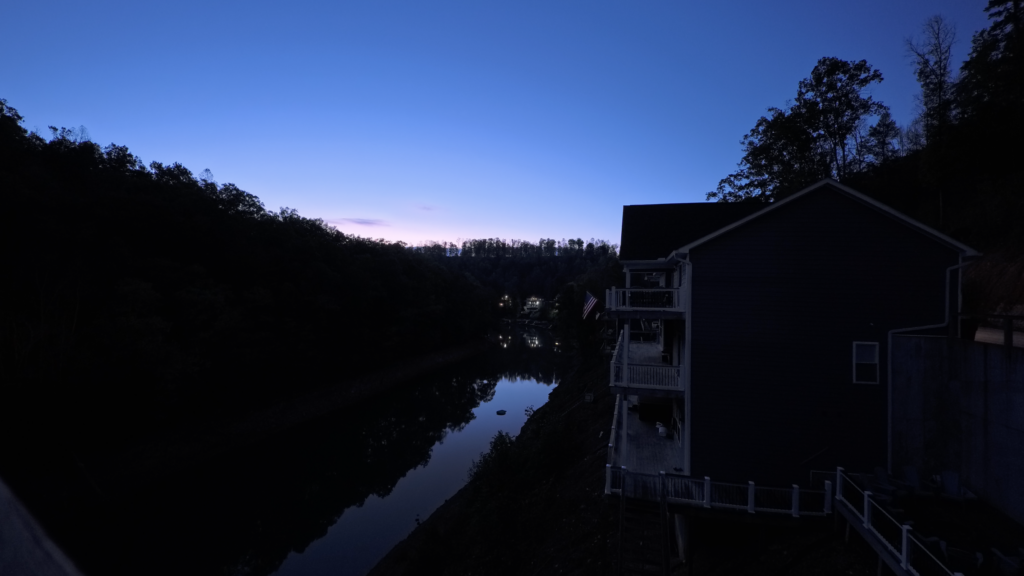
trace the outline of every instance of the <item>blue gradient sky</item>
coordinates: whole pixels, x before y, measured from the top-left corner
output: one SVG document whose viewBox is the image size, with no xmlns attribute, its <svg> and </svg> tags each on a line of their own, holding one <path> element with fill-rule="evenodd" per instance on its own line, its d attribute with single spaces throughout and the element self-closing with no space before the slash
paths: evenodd
<svg viewBox="0 0 1024 576">
<path fill-rule="evenodd" d="M 26 117 L 25 127 L 47 134 L 46 126 L 86 126 L 94 142 L 125 144 L 145 161 L 180 162 L 197 174 L 208 167 L 220 182 L 232 182 L 261 198 L 269 209 L 295 207 L 304 216 L 325 218 L 347 233 L 416 243 L 464 238 L 601 238 L 618 243 L 622 204 L 701 201 L 741 158 L 740 139 L 769 106 L 784 106 L 821 56 L 866 60 L 886 76 L 872 94 L 889 105 L 901 125 L 912 118 L 917 87 L 903 43 L 932 14 L 942 14 L 957 27 L 956 62 L 966 57 L 972 33 L 985 26 L 984 0 L 715 2 L 684 0 L 472 0 L 362 0 L 343 2 L 63 2 L 17 0 L 5 4 L 0 93 Z"/>
</svg>

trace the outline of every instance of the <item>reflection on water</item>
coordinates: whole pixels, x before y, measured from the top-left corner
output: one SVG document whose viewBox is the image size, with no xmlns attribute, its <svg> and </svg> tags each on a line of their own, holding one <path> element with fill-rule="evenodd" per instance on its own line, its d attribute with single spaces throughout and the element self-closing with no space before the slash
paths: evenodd
<svg viewBox="0 0 1024 576">
<path fill-rule="evenodd" d="M 533 349 L 527 344 L 501 349 L 348 410 L 301 427 L 197 470 L 193 469 L 117 503 L 118 557 L 95 573 L 127 573 L 270 574 L 364 574 L 397 542 L 464 484 L 471 461 L 488 448 L 489 440 L 499 430 L 517 433 L 525 420 L 525 408 L 543 405 L 556 378 L 556 356 L 545 348 Z M 495 415 L 499 408 L 508 411 L 504 417 Z"/>
<path fill-rule="evenodd" d="M 550 387 L 530 379 L 519 379 L 514 377 L 501 379 L 495 387 L 493 397 L 473 410 L 472 419 L 457 432 L 450 432 L 432 448 L 429 461 L 405 474 L 386 497 L 376 495 L 369 497 L 361 507 L 348 509 L 322 540 L 313 543 L 303 554 L 291 554 L 277 574 L 283 575 L 363 575 L 394 545 L 410 532 L 418 519 L 424 519 L 464 484 L 471 462 L 487 449 L 491 438 L 500 430 L 517 433 L 526 419 L 526 408 L 532 406 L 537 407 L 546 402 Z M 508 413 L 502 417 L 496 414 L 497 409 L 505 409 Z"/>
</svg>

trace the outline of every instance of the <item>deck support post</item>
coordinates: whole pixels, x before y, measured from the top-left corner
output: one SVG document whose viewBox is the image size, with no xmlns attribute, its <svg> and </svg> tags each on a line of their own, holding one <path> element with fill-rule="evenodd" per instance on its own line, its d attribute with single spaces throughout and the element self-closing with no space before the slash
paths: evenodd
<svg viewBox="0 0 1024 576">
<path fill-rule="evenodd" d="M 623 386 L 628 388 L 630 383 L 628 366 L 629 364 L 630 332 L 630 325 L 631 321 L 627 318 L 624 330 L 622 363 L 622 380 Z"/>
<path fill-rule="evenodd" d="M 901 567 L 905 570 L 907 570 L 909 566 L 908 561 L 908 533 L 910 526 L 904 523 L 901 528 L 902 533 L 901 546 L 901 555 L 900 553 Z"/>
<path fill-rule="evenodd" d="M 627 458 L 628 436 L 627 432 L 628 414 L 628 395 L 627 398 L 623 400 L 622 409 L 623 410 L 622 415 L 621 442 L 619 448 L 619 453 L 620 461 L 623 463 L 627 462 Z"/>
<path fill-rule="evenodd" d="M 755 495 L 756 489 L 754 481 L 748 481 L 748 502 L 747 509 L 748 513 L 753 514 L 755 513 Z"/>
<path fill-rule="evenodd" d="M 689 553 L 689 523 L 687 518 L 678 513 L 674 513 L 673 516 L 675 527 L 677 549 L 679 554 L 679 559 L 684 563 L 688 562 Z"/>
<path fill-rule="evenodd" d="M 606 468 L 605 489 L 605 495 L 611 495 L 611 464 L 606 464 Z"/>
<path fill-rule="evenodd" d="M 837 474 L 836 497 L 837 500 L 843 500 L 843 476 L 844 468 L 840 467 L 837 467 Z"/>
<path fill-rule="evenodd" d="M 864 493 L 863 514 L 864 522 L 863 524 L 865 528 L 870 528 L 871 524 L 871 498 L 872 492 L 866 490 Z"/>
<path fill-rule="evenodd" d="M 711 482 L 709 477 L 705 476 L 704 481 L 704 501 L 703 505 L 706 509 L 711 507 L 710 498 L 711 486 Z"/>
<path fill-rule="evenodd" d="M 827 480 L 825 482 L 825 492 L 824 509 L 824 513 L 827 515 L 832 513 L 832 482 Z"/>
<path fill-rule="evenodd" d="M 799 486 L 793 483 L 792 488 L 792 508 L 791 512 L 793 517 L 799 517 Z"/>
<path fill-rule="evenodd" d="M 669 574 L 670 570 L 671 562 L 670 552 L 671 548 L 671 531 L 669 522 L 670 518 L 668 510 L 666 481 L 665 472 L 660 470 L 659 477 L 659 488 L 660 522 L 662 529 L 662 542 L 663 546 L 662 559 L 662 568 L 663 574 Z"/>
</svg>

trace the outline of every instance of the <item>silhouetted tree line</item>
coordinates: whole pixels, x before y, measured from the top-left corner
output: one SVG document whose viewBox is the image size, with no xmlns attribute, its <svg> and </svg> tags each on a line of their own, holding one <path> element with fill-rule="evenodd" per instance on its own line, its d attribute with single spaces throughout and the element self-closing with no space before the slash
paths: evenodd
<svg viewBox="0 0 1024 576">
<path fill-rule="evenodd" d="M 585 322 L 581 316 L 587 291 L 603 302 L 605 288 L 623 284 L 622 269 L 617 256 L 617 245 L 601 240 L 564 239 L 560 241 L 543 237 L 535 244 L 528 241 L 490 238 L 465 240 L 460 243 L 433 243 L 415 248 L 454 272 L 473 277 L 496 306 L 504 295 L 509 297 L 504 308 L 496 309 L 499 316 L 516 316 L 527 297 L 538 296 L 548 301 L 545 318 L 553 321 L 554 329 L 563 336 L 565 350 L 576 347 L 586 355 L 600 349 L 600 323 L 595 320 L 599 306 Z"/>
<path fill-rule="evenodd" d="M 514 306 L 504 312 L 515 312 L 527 297 L 536 296 L 552 301 L 561 295 L 564 288 L 594 270 L 612 270 L 620 272 L 617 256 L 617 246 L 601 240 L 564 239 L 560 241 L 543 237 L 535 244 L 528 241 L 490 238 L 465 240 L 460 243 L 435 243 L 413 248 L 417 252 L 423 253 L 453 272 L 474 278 L 496 305 L 503 296 L 508 295 Z M 568 308 L 571 303 L 565 302 L 564 307 Z M 582 299 L 579 306 L 582 311 Z"/>
<path fill-rule="evenodd" d="M 985 8 L 991 24 L 974 35 L 969 56 L 957 74 L 950 58 L 956 32 L 938 15 L 924 23 L 920 39 L 906 39 L 906 47 L 920 85 L 919 114 L 909 126 L 898 127 L 885 105 L 864 93 L 870 85 L 882 81 L 882 74 L 867 63 L 822 57 L 807 78 L 799 82 L 796 98 L 786 109 L 772 108 L 742 140 L 744 154 L 735 173 L 723 178 L 708 200 L 769 202 L 781 199 L 827 176 L 836 179 L 983 251 L 1018 254 L 1024 253 L 1024 139 L 1024 45 L 1021 28 L 1023 8 L 1020 0 L 990 0 Z"/>
<path fill-rule="evenodd" d="M 490 320 L 491 302 L 475 281 L 401 245 L 356 238 L 287 208 L 267 212 L 259 199 L 231 184 L 216 184 L 208 171 L 198 177 L 180 164 L 143 163 L 124 146 L 101 147 L 83 137 L 83 131 L 52 128 L 51 140 L 26 131 L 16 110 L 0 99 L 0 181 L 7 217 L 2 245 L 6 296 L 0 303 L 0 371 L 0 421 L 24 423 L 26 431 L 58 422 L 87 436 L 103 428 L 128 437 L 180 417 L 204 418 L 269 402 L 382 365 L 397 358 L 482 336 Z"/>
</svg>

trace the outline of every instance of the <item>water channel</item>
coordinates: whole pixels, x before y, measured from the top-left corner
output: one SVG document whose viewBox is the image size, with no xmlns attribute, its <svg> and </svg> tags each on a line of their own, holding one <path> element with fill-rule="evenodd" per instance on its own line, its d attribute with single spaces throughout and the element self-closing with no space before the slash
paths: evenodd
<svg viewBox="0 0 1024 576">
<path fill-rule="evenodd" d="M 561 360 L 548 333 L 526 332 L 504 340 L 506 346 L 425 377 L 352 409 L 338 412 L 166 481 L 133 498 L 134 503 L 121 512 L 120 524 L 132 526 L 116 559 L 105 557 L 106 573 L 211 574 L 313 576 L 322 574 L 362 576 L 399 541 L 465 484 L 472 461 L 488 448 L 490 440 L 499 429 L 516 435 L 525 421 L 527 408 L 540 408 L 557 382 Z"/>
</svg>

